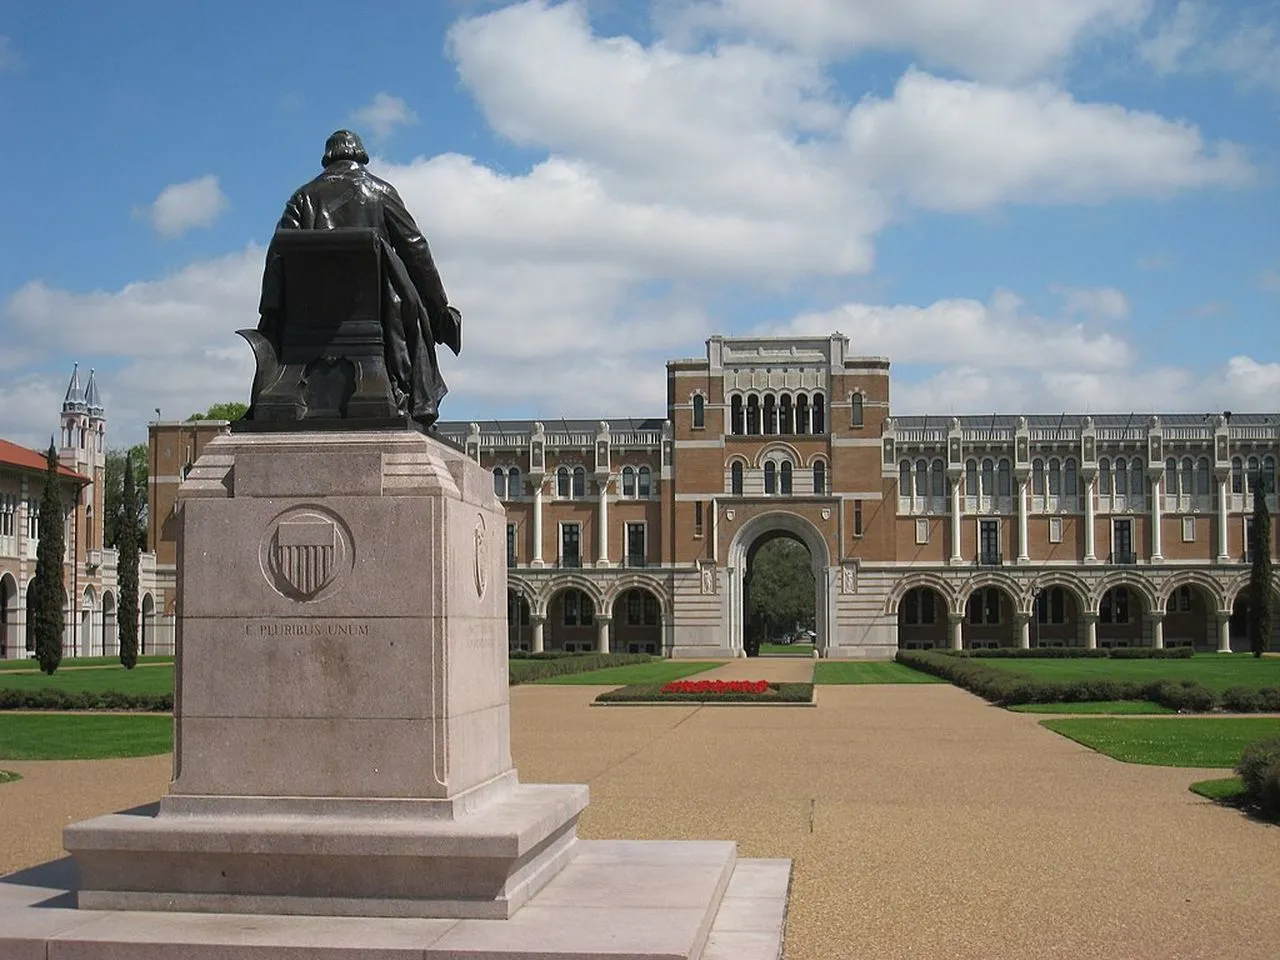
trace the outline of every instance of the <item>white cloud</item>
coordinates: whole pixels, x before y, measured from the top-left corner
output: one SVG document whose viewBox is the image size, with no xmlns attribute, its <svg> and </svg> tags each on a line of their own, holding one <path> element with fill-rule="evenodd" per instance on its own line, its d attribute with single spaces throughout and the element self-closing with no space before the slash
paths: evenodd
<svg viewBox="0 0 1280 960">
<path fill-rule="evenodd" d="M 1131 311 L 1128 299 L 1124 293 L 1112 287 L 1100 287 L 1088 288 L 1057 285 L 1050 289 L 1063 299 L 1065 314 L 1069 317 L 1080 317 L 1099 322 L 1112 322 L 1126 319 Z"/>
<path fill-rule="evenodd" d="M 1280 91 L 1280 23 L 1260 19 L 1256 11 L 1247 11 L 1229 18 L 1224 7 L 1212 6 L 1199 0 L 1182 0 L 1162 19 L 1158 20 L 1154 31 L 1141 42 L 1138 48 L 1139 55 L 1159 76 L 1183 72 L 1199 75 L 1219 74 L 1231 77 L 1245 87 L 1268 87 Z"/>
<path fill-rule="evenodd" d="M 13 42 L 12 38 L 6 35 L 0 34 L 0 73 L 16 73 L 25 69 L 26 61 Z"/>
<path fill-rule="evenodd" d="M 209 227 L 228 208 L 229 202 L 219 185 L 218 176 L 206 175 L 189 181 L 166 186 L 147 209 L 146 213 L 154 229 L 164 237 L 174 238 L 195 227 Z"/>
<path fill-rule="evenodd" d="M 1057 71 L 1079 43 L 1089 37 L 1134 27 L 1146 17 L 1150 0 L 884 0 L 791 0 L 701 0 L 685 3 L 668 2 L 665 25 L 676 36 L 728 33 L 776 43 L 831 59 L 867 49 L 904 51 L 934 66 L 958 70 L 971 77 L 1001 81 L 1020 80 Z"/>
<path fill-rule="evenodd" d="M 1012 90 L 943 79 L 912 69 L 901 78 L 891 98 L 867 97 L 853 109 L 848 121 L 848 146 L 853 167 L 914 205 L 945 211 L 973 210 L 1010 202 L 1039 204 L 1097 202 L 1123 196 L 1163 196 L 1181 189 L 1214 185 L 1234 186 L 1249 182 L 1254 172 L 1240 148 L 1230 143 L 1207 144 L 1195 126 L 1111 104 L 1081 103 L 1062 90 L 1044 83 Z"/>
<path fill-rule="evenodd" d="M 416 124 L 418 120 L 417 115 L 411 110 L 403 99 L 384 92 L 380 92 L 375 95 L 370 103 L 354 111 L 350 118 L 356 123 L 370 128 L 376 140 L 384 140 L 390 136 L 397 127 Z"/>
</svg>

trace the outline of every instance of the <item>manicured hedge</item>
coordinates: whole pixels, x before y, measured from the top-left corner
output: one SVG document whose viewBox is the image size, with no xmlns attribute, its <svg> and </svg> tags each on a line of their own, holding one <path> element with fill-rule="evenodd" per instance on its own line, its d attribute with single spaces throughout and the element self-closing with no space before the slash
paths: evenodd
<svg viewBox="0 0 1280 960">
<path fill-rule="evenodd" d="M 765 694 L 733 693 L 714 694 L 668 693 L 663 692 L 664 683 L 631 685 L 602 693 L 595 698 L 597 702 L 661 702 L 684 703 L 725 702 L 767 702 L 806 703 L 812 701 L 813 683 L 779 683 L 770 685 L 770 692 Z"/>
<path fill-rule="evenodd" d="M 509 685 L 529 683 L 546 678 L 580 673 L 613 667 L 626 666 L 647 663 L 653 658 L 647 654 L 612 653 L 606 654 L 568 655 L 558 654 L 537 654 L 524 658 L 513 658 L 524 660 L 518 673 L 509 669 Z"/>
<path fill-rule="evenodd" d="M 1256 807 L 1262 815 L 1271 819 L 1280 819 L 1280 737 L 1255 742 L 1246 748 L 1236 769 L 1244 784 L 1246 802 Z"/>
<path fill-rule="evenodd" d="M 1068 681 L 1051 681 L 1024 677 L 980 663 L 981 658 L 956 656 L 952 653 L 902 650 L 897 653 L 897 661 L 917 670 L 945 679 L 990 701 L 1004 706 L 1027 703 L 1083 702 L 1119 700 L 1150 700 L 1172 709 L 1199 712 L 1221 709 L 1237 712 L 1280 712 L 1280 688 L 1249 689 L 1235 687 L 1219 695 L 1196 681 L 1175 682 L 1168 680 L 1145 682 L 1097 678 Z"/>
<path fill-rule="evenodd" d="M 40 688 L 22 689 L 0 687 L 0 710 L 26 709 L 52 711 L 100 711 L 105 710 L 163 712 L 173 710 L 173 693 L 126 693 L 115 691 L 68 691 L 56 688 Z"/>
<path fill-rule="evenodd" d="M 1041 647 L 1037 648 L 1001 648 L 997 649 L 983 648 L 971 650 L 942 650 L 932 651 L 963 658 L 1038 659 L 1189 659 L 1195 654 L 1192 647 L 1183 647 L 1158 649 L 1149 647 L 1109 648 L 1090 649 L 1081 647 Z"/>
</svg>

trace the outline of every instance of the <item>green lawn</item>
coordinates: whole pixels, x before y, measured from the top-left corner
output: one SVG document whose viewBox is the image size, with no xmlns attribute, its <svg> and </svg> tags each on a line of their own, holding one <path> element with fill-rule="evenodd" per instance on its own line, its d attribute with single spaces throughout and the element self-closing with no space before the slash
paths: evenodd
<svg viewBox="0 0 1280 960">
<path fill-rule="evenodd" d="M 760 655 L 780 655 L 800 657 L 811 657 L 815 646 L 811 643 L 794 643 L 790 644 L 772 643 L 761 643 L 759 649 Z"/>
<path fill-rule="evenodd" d="M 1041 721 L 1042 726 L 1107 755 L 1126 762 L 1179 767 L 1211 767 L 1234 768 L 1246 746 L 1258 739 L 1280 736 L 1280 718 L 1196 718 L 1172 717 L 1165 719 L 1054 719 Z"/>
<path fill-rule="evenodd" d="M 1006 708 L 1013 712 L 1053 714 L 1168 714 L 1177 713 L 1174 709 L 1149 701 L 1094 701 L 1090 702 L 1060 702 L 1040 704 L 1024 704 L 1012 705 Z"/>
<path fill-rule="evenodd" d="M 1189 789 L 1199 795 L 1215 801 L 1240 801 L 1246 793 L 1242 778 L 1235 776 L 1231 777 L 1199 781 L 1190 785 Z"/>
<path fill-rule="evenodd" d="M 172 750 L 173 719 L 166 715 L 60 714 L 30 714 L 9 712 L 0 714 L 0 759 L 35 760 L 96 759 L 164 754 Z"/>
<path fill-rule="evenodd" d="M 948 682 L 893 661 L 820 661 L 815 665 L 814 683 L 820 685 L 862 684 L 943 683 Z"/>
<path fill-rule="evenodd" d="M 1234 686 L 1255 688 L 1280 687 L 1280 658 L 1255 659 L 1250 654 L 1201 654 L 1189 659 L 1146 659 L 1132 660 L 1103 658 L 1095 659 L 1017 659 L 983 658 L 974 662 L 1013 673 L 1045 681 L 1068 681 L 1103 678 L 1125 681 L 1146 682 L 1165 680 L 1178 681 L 1189 680 L 1199 682 L 1209 689 L 1220 692 Z"/>
<path fill-rule="evenodd" d="M 152 665 L 126 670 L 117 662 L 115 666 L 103 666 L 87 669 L 66 670 L 61 668 L 50 677 L 38 672 L 32 673 L 7 671 L 0 673 L 0 688 L 23 689 L 58 689 L 70 692 L 99 692 L 110 691 L 134 694 L 161 694 L 173 692 L 173 668 L 171 664 Z"/>
<path fill-rule="evenodd" d="M 60 662 L 59 670 L 89 667 L 120 666 L 119 656 L 109 657 L 77 658 L 65 658 Z M 0 659 L 0 673 L 11 671 L 22 671 L 39 672 L 39 663 L 34 659 Z M 146 656 L 138 658 L 138 664 L 172 664 L 175 658 L 167 656 Z"/>
<path fill-rule="evenodd" d="M 660 684 L 680 679 L 711 669 L 722 664 L 714 662 L 654 660 L 649 663 L 609 668 L 588 672 L 542 679 L 534 682 L 541 684 L 628 686 L 638 684 Z"/>
</svg>

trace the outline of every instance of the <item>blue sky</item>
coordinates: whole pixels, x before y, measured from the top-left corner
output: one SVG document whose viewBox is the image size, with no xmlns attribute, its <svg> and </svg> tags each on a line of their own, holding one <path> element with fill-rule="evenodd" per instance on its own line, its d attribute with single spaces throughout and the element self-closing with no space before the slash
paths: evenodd
<svg viewBox="0 0 1280 960">
<path fill-rule="evenodd" d="M 1116 0 L 687 0 L 571 2 L 382 2 L 362 19 L 349 4 L 282 5 L 241 2 L 178 5 L 127 1 L 111 5 L 0 2 L 0 110 L 9 141 L 0 266 L 0 436 L 35 445 L 49 437 L 72 363 L 97 368 L 116 444 L 141 440 L 157 406 L 169 420 L 248 393 L 252 360 L 233 330 L 253 323 L 265 244 L 289 192 L 317 173 L 326 134 L 346 125 L 363 134 L 377 170 L 397 185 L 432 244 L 448 291 L 467 318 L 463 356 L 444 355 L 445 418 L 661 416 L 666 358 L 701 355 L 709 334 L 845 332 L 856 351 L 892 359 L 895 413 L 1280 411 L 1280 220 L 1280 16 L 1274 3 Z"/>
</svg>

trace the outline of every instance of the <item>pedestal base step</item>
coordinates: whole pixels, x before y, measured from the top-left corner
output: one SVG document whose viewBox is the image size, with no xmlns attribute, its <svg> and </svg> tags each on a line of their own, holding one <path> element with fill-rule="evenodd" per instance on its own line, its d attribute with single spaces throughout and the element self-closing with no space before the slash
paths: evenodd
<svg viewBox="0 0 1280 960">
<path fill-rule="evenodd" d="M 75 866 L 69 857 L 0 879 L 0 960 L 151 960 L 164 956 L 189 960 L 276 960 L 283 955 L 331 960 L 458 960 L 462 958 L 564 960 L 615 958 L 630 960 L 777 960 L 781 957 L 790 875 L 790 860 L 738 860 L 732 842 L 578 841 L 578 855 L 515 916 L 505 920 L 390 918 L 168 913 L 74 909 Z"/>
</svg>

